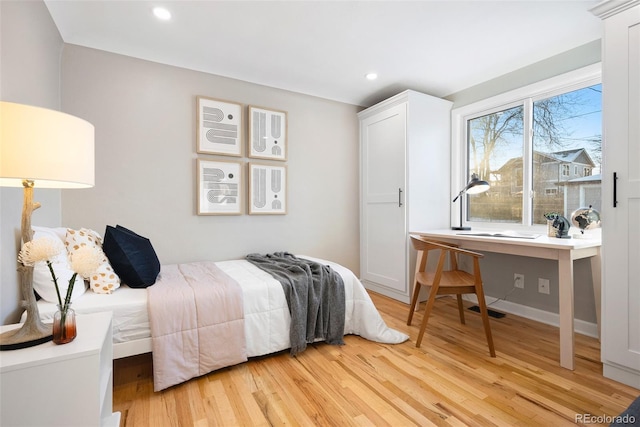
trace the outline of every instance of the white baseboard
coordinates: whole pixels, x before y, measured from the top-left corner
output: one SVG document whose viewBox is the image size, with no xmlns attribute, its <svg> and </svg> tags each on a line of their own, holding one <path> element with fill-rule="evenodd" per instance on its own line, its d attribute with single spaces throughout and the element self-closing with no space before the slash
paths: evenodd
<svg viewBox="0 0 640 427">
<path fill-rule="evenodd" d="M 610 362 L 604 361 L 603 364 L 603 376 L 614 380 L 638 389 L 640 389 L 640 371 L 635 371 L 623 366 L 618 365 Z"/>
<path fill-rule="evenodd" d="M 512 314 L 549 325 L 559 327 L 559 314 L 553 313 L 504 300 L 498 300 L 494 302 L 494 298 L 490 297 L 486 297 L 489 308 Z M 577 319 L 574 319 L 574 332 L 595 338 L 599 338 L 598 328 L 596 323 L 592 323 Z M 475 295 L 464 295 L 465 299 L 477 304 L 477 299 Z"/>
<path fill-rule="evenodd" d="M 360 279 L 361 282 L 366 289 L 397 300 L 402 302 L 409 305 L 411 300 L 410 296 L 405 293 L 391 289 L 382 285 L 372 282 L 366 280 Z"/>
</svg>

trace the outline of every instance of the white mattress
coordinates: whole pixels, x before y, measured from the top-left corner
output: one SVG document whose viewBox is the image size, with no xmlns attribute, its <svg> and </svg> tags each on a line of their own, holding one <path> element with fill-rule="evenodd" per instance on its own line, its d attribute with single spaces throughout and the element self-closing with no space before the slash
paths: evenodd
<svg viewBox="0 0 640 427">
<path fill-rule="evenodd" d="M 245 327 L 248 357 L 263 355 L 290 348 L 289 327 L 291 320 L 285 296 L 280 283 L 269 274 L 245 260 L 215 262 L 218 267 L 242 286 L 244 299 Z M 111 311 L 113 315 L 113 329 L 114 357 L 122 357 L 150 351 L 151 334 L 147 308 L 147 289 L 130 289 L 127 285 L 122 285 L 111 294 L 98 294 L 88 291 L 72 302 L 72 307 L 77 314 L 87 314 L 106 311 Z M 353 272 L 342 265 L 316 258 L 304 256 L 305 258 L 331 266 L 342 277 L 345 284 L 345 334 L 356 334 L 370 340 L 389 343 L 398 343 L 406 340 L 409 336 L 387 327 L 363 286 Z M 44 322 L 51 322 L 57 308 L 55 304 L 40 300 L 38 303 L 40 315 Z M 135 344 L 140 341 L 140 346 L 135 346 L 133 351 L 129 350 L 115 351 L 120 343 L 124 349 L 129 344 Z"/>
<path fill-rule="evenodd" d="M 98 294 L 89 290 L 72 302 L 71 306 L 77 314 L 88 314 L 107 311 L 111 311 L 113 318 L 113 342 L 117 344 L 151 337 L 147 308 L 147 289 L 134 289 L 122 284 L 118 289 L 111 294 Z M 53 321 L 53 316 L 57 309 L 57 305 L 40 299 L 38 306 L 41 319 L 46 323 Z"/>
</svg>

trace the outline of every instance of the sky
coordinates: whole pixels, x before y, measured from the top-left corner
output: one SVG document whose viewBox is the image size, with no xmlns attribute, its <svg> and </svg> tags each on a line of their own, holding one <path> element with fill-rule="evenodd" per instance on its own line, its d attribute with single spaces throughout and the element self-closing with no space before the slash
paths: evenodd
<svg viewBox="0 0 640 427">
<path fill-rule="evenodd" d="M 564 147 L 551 148 L 534 142 L 534 149 L 544 152 L 561 151 L 576 148 L 586 148 L 596 165 L 593 174 L 600 173 L 600 153 L 587 141 L 601 139 L 602 129 L 601 85 L 599 84 L 572 92 L 567 98 L 578 102 L 572 106 L 567 118 L 558 121 L 565 131 L 559 138 Z M 522 134 L 518 135 L 509 135 L 504 138 L 508 144 L 502 143 L 494 152 L 491 159 L 491 166 L 492 170 L 498 169 L 507 161 L 512 158 L 521 157 L 523 152 Z"/>
</svg>

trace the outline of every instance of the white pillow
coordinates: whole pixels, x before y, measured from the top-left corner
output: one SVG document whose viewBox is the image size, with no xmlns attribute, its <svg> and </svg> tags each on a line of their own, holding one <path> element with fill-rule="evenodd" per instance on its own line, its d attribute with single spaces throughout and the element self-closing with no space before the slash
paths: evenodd
<svg viewBox="0 0 640 427">
<path fill-rule="evenodd" d="M 120 279 L 113 269 L 102 249 L 102 239 L 98 233 L 89 229 L 81 228 L 80 230 L 66 229 L 66 233 L 64 241 L 66 247 L 69 254 L 73 255 L 74 251 L 83 246 L 92 247 L 99 255 L 102 262 L 95 272 L 89 277 L 84 278 L 90 281 L 89 287 L 93 292 L 101 294 L 110 294 L 120 286 Z"/>
<path fill-rule="evenodd" d="M 40 297 L 48 302 L 58 304 L 58 300 L 54 283 L 48 267 L 45 262 L 39 262 L 35 264 L 33 274 L 33 287 Z M 69 284 L 69 282 L 74 273 L 70 265 L 66 251 L 62 251 L 51 261 L 56 276 L 61 297 L 64 300 Z M 34 233 L 33 240 L 44 237 L 57 239 L 63 244 L 66 233 L 66 228 L 61 227 L 57 228 L 52 228 L 32 226 Z M 77 275 L 75 281 L 71 297 L 71 301 L 73 301 L 86 292 L 86 286 L 83 278 Z"/>
</svg>

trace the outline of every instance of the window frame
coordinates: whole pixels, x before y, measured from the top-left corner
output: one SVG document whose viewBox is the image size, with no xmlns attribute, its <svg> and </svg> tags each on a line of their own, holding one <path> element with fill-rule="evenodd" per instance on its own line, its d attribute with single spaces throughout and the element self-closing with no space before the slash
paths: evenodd
<svg viewBox="0 0 640 427">
<path fill-rule="evenodd" d="M 450 200 L 451 207 L 450 224 L 458 224 L 460 208 L 456 203 L 463 203 L 463 226 L 469 226 L 487 229 L 503 229 L 507 227 L 511 229 L 538 232 L 546 232 L 546 226 L 533 223 L 531 216 L 533 180 L 532 161 L 533 151 L 531 121 L 533 105 L 536 101 L 602 83 L 601 63 L 597 63 L 585 67 L 460 107 L 452 109 L 451 154 L 451 195 Z M 523 106 L 524 112 L 523 134 L 527 142 L 523 154 L 523 190 L 526 194 L 523 199 L 522 223 L 468 221 L 466 213 L 468 212 L 468 197 L 463 197 L 454 204 L 451 202 L 468 181 L 468 164 L 467 121 L 485 115 L 512 108 L 518 106 Z"/>
</svg>

